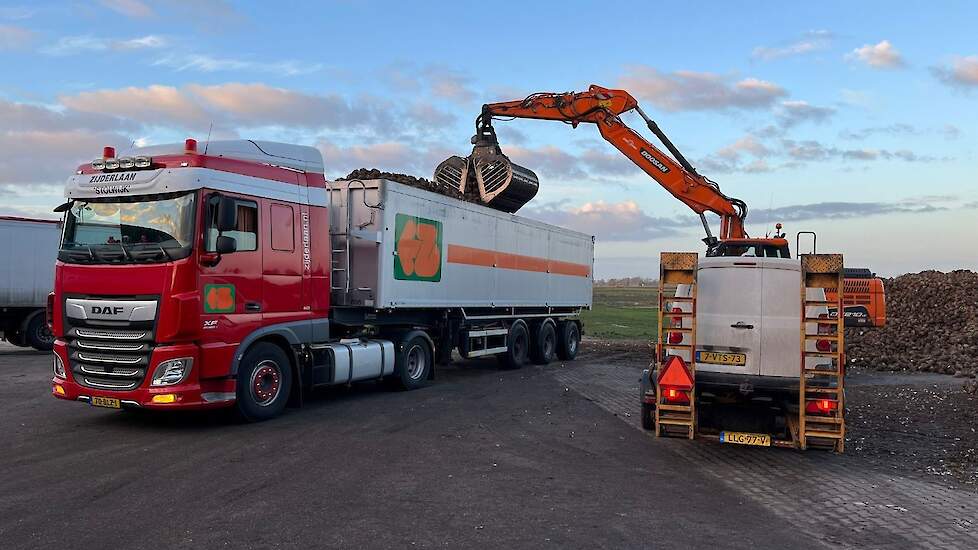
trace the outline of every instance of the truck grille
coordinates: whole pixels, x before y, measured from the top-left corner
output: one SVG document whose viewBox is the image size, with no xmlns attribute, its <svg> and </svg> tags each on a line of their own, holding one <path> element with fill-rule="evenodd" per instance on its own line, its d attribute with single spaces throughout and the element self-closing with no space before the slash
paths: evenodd
<svg viewBox="0 0 978 550">
<path fill-rule="evenodd" d="M 146 377 L 155 343 L 153 326 L 156 321 L 119 322 L 109 326 L 93 326 L 99 322 L 67 317 L 65 337 L 68 348 L 69 363 L 75 381 L 83 386 L 95 389 L 113 391 L 126 391 L 138 388 Z"/>
</svg>

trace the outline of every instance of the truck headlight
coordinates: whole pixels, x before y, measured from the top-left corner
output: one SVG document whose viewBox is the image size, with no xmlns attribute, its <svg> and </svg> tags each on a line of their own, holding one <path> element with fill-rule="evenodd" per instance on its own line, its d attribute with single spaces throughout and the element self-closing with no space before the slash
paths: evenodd
<svg viewBox="0 0 978 550">
<path fill-rule="evenodd" d="M 155 369 L 151 386 L 168 386 L 177 384 L 183 381 L 189 373 L 192 367 L 193 358 L 179 358 L 161 362 Z"/>
<path fill-rule="evenodd" d="M 64 364 L 58 353 L 54 352 L 53 355 L 53 366 L 54 376 L 58 378 L 66 379 L 66 375 L 65 368 Z"/>
</svg>

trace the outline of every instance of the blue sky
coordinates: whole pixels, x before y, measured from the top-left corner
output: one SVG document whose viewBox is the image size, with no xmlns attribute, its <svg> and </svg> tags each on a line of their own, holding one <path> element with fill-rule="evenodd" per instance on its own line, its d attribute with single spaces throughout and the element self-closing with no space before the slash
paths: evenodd
<svg viewBox="0 0 978 550">
<path fill-rule="evenodd" d="M 467 153 L 474 118 L 483 102 L 516 99 L 533 92 L 585 89 L 591 83 L 628 89 L 701 172 L 752 206 L 747 228 L 757 235 L 783 220 L 790 235 L 800 230 L 818 231 L 820 250 L 844 252 L 849 265 L 867 266 L 887 275 L 924 269 L 978 268 L 978 181 L 978 45 L 973 37 L 978 5 L 966 2 L 932 3 L 925 10 L 887 2 L 834 2 L 788 7 L 779 2 L 705 2 L 698 6 L 585 2 L 226 2 L 211 0 L 107 0 L 100 2 L 14 2 L 0 7 L 0 213 L 44 215 L 59 202 L 62 182 L 75 165 L 98 155 L 101 146 L 174 141 L 189 137 L 273 139 L 319 146 L 326 156 L 327 176 L 338 177 L 361 165 L 428 176 L 442 157 Z M 598 235 L 596 276 L 655 275 L 659 250 L 700 250 L 701 227 L 685 208 L 602 140 L 594 127 L 525 120 L 496 123 L 507 155 L 541 175 L 541 194 L 520 213 Z M 645 130 L 638 117 L 625 117 L 636 129 Z"/>
</svg>

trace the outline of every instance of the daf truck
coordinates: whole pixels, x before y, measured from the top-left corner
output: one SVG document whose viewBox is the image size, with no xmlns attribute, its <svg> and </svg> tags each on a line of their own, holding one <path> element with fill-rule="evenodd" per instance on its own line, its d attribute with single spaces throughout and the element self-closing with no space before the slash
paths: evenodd
<svg viewBox="0 0 978 550">
<path fill-rule="evenodd" d="M 496 356 L 504 368 L 575 358 L 581 339 L 580 311 L 592 305 L 593 237 L 387 180 L 326 181 L 322 154 L 313 147 L 249 140 L 215 141 L 200 149 L 192 138 L 185 143 L 141 148 L 119 157 L 110 146 L 93 162 L 82 166 L 67 180 L 63 238 L 59 249 L 51 308 L 54 342 L 52 392 L 55 398 L 109 408 L 184 409 L 235 407 L 246 420 L 263 420 L 279 415 L 287 404 L 299 404 L 310 387 L 383 379 L 410 390 L 424 385 L 455 350 L 464 357 Z"/>
</svg>

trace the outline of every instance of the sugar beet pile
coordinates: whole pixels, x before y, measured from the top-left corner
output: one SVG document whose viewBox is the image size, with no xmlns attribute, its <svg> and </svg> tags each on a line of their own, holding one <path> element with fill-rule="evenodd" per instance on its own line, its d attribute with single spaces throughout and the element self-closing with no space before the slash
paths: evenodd
<svg viewBox="0 0 978 550">
<path fill-rule="evenodd" d="M 963 270 L 947 273 L 932 271 L 904 275 L 884 281 L 886 295 L 887 321 L 883 328 L 851 328 L 846 330 L 846 350 L 850 364 L 881 370 L 900 370 L 936 372 L 970 378 L 964 386 L 973 393 L 978 391 L 978 327 L 978 273 Z"/>
<path fill-rule="evenodd" d="M 422 178 L 405 174 L 385 172 L 376 169 L 358 168 L 339 180 L 354 180 L 385 179 L 454 198 L 478 204 L 483 204 L 477 191 L 462 193 L 458 189 Z"/>
</svg>

